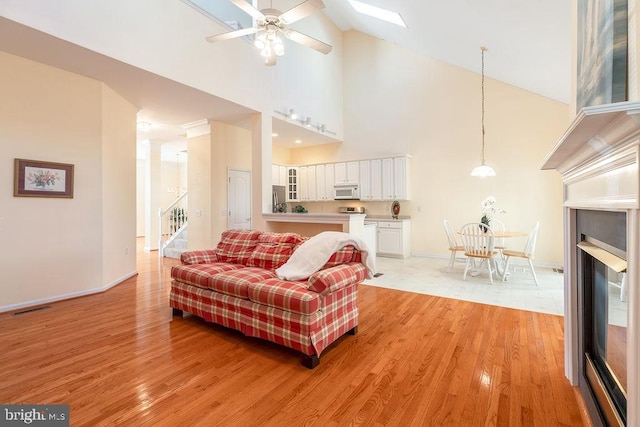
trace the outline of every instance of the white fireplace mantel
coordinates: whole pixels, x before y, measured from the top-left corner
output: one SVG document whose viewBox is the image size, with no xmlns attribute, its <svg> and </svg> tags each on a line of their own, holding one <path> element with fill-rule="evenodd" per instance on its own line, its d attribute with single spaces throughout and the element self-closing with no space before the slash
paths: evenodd
<svg viewBox="0 0 640 427">
<path fill-rule="evenodd" d="M 541 169 L 558 171 L 562 176 L 564 190 L 563 195 L 564 215 L 565 357 L 565 374 L 573 385 L 577 385 L 579 376 L 578 361 L 580 357 L 578 344 L 578 289 L 576 269 L 576 213 L 578 209 L 606 210 L 626 212 L 627 221 L 627 282 L 629 286 L 627 297 L 628 320 L 627 339 L 627 425 L 640 426 L 640 290 L 638 286 L 640 275 L 640 148 L 640 102 L 633 101 L 584 108 L 577 116 L 542 164 Z"/>
</svg>

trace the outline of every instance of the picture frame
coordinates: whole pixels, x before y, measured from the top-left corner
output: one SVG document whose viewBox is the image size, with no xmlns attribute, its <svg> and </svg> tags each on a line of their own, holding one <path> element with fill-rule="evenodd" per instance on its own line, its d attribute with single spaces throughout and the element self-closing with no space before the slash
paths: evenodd
<svg viewBox="0 0 640 427">
<path fill-rule="evenodd" d="M 14 162 L 14 197 L 38 197 L 61 198 L 73 198 L 74 180 L 74 165 L 70 164 L 44 161 L 23 159 L 16 158 Z"/>
</svg>

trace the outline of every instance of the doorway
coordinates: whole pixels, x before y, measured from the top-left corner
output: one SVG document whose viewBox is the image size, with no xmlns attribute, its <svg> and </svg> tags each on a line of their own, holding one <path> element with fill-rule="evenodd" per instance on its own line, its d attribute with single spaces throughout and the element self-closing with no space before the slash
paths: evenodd
<svg viewBox="0 0 640 427">
<path fill-rule="evenodd" d="M 228 169 L 228 229 L 252 229 L 251 208 L 251 172 L 247 170 Z"/>
</svg>

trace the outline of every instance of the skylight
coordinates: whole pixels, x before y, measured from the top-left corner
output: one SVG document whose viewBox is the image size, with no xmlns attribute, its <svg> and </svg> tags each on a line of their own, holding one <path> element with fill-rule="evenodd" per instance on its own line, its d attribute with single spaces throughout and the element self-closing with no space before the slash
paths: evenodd
<svg viewBox="0 0 640 427">
<path fill-rule="evenodd" d="M 403 19 L 398 12 L 395 12 L 367 4 L 357 0 L 348 0 L 351 5 L 357 12 L 398 25 L 406 28 L 406 24 Z"/>
</svg>

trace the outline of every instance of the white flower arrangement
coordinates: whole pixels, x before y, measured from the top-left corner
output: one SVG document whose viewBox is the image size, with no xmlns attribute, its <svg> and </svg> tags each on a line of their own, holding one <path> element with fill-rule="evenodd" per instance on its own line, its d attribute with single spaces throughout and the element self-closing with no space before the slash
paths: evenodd
<svg viewBox="0 0 640 427">
<path fill-rule="evenodd" d="M 481 222 L 486 225 L 489 225 L 490 220 L 490 216 L 495 214 L 506 213 L 504 209 L 497 208 L 495 205 L 496 201 L 495 197 L 491 196 L 487 196 L 481 203 L 482 209 L 482 215 Z"/>
</svg>

